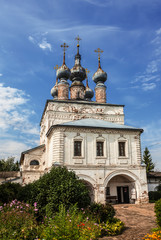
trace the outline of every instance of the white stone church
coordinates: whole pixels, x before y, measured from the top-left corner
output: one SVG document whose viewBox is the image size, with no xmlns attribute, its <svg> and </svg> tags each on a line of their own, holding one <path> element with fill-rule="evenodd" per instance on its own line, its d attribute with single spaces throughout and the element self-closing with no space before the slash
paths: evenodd
<svg viewBox="0 0 161 240">
<path fill-rule="evenodd" d="M 124 105 L 106 103 L 106 88 L 105 83 L 107 79 L 107 74 L 102 70 L 100 62 L 100 54 L 101 50 L 97 48 L 98 56 L 98 69 L 93 76 L 93 80 L 96 84 L 94 93 L 88 86 L 87 72 L 81 65 L 81 56 L 79 52 L 79 38 L 78 36 L 77 53 L 75 56 L 75 65 L 71 70 L 66 66 L 65 59 L 65 51 L 68 46 L 66 44 L 62 45 L 64 52 L 63 62 L 62 66 L 57 69 L 56 77 L 56 83 L 51 92 L 54 100 L 47 100 L 40 124 L 41 129 L 40 134 L 40 145 L 32 149 L 22 152 L 20 161 L 22 174 L 23 184 L 27 184 L 36 180 L 46 172 L 50 170 L 53 165 L 58 166 L 65 166 L 69 169 L 73 170 L 84 182 L 88 187 L 90 191 L 92 201 L 103 203 L 107 202 L 124 203 L 139 203 L 148 202 L 148 192 L 145 166 L 141 166 L 141 155 L 140 136 L 143 130 L 133 127 L 124 124 Z M 86 86 L 82 83 L 86 78 Z M 92 101 L 94 94 L 96 100 Z"/>
</svg>

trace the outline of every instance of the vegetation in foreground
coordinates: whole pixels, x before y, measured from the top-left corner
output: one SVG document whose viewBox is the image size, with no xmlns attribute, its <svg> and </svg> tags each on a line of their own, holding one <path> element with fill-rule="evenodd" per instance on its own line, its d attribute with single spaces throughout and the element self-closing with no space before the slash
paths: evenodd
<svg viewBox="0 0 161 240">
<path fill-rule="evenodd" d="M 98 237 L 120 234 L 124 227 L 124 225 L 120 220 L 115 218 L 115 209 L 109 204 L 104 205 L 95 203 L 91 204 L 88 190 L 82 181 L 78 179 L 74 172 L 68 170 L 64 167 L 53 167 L 50 172 L 45 174 L 38 180 L 23 187 L 18 184 L 7 183 L 0 186 L 1 203 L 0 204 L 0 239 L 9 240 L 21 239 L 36 240 L 94 240 L 100 238 Z M 13 200 L 15 196 L 19 200 Z"/>
<path fill-rule="evenodd" d="M 153 229 L 153 232 L 150 234 L 148 234 L 142 239 L 147 240 L 157 240 L 155 239 L 160 240 L 161 238 L 161 199 L 159 199 L 155 204 L 155 210 L 157 223 L 158 227 L 157 229 Z"/>
<path fill-rule="evenodd" d="M 63 240 L 95 240 L 100 237 L 113 235 L 120 234 L 124 227 L 124 225 L 119 219 L 112 217 L 113 213 L 112 207 L 108 207 L 98 204 L 97 208 L 104 209 L 101 213 L 99 218 L 93 210 L 85 210 L 83 209 L 79 210 L 76 205 L 70 207 L 69 211 L 61 204 L 58 212 L 54 213 L 52 217 L 43 216 L 40 221 L 39 215 L 39 211 L 37 203 L 34 203 L 35 206 L 15 200 L 7 204 L 3 204 L 0 208 L 0 239 L 7 240 L 18 240 L 22 239 L 33 240 Z M 106 222 L 101 222 L 102 216 Z M 105 219 L 105 212 L 108 213 Z M 94 209 L 96 209 L 96 203 Z"/>
</svg>

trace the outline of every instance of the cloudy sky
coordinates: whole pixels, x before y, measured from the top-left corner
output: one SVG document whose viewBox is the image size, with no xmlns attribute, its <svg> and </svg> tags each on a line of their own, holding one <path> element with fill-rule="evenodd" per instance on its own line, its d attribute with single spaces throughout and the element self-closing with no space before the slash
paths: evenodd
<svg viewBox="0 0 161 240">
<path fill-rule="evenodd" d="M 156 169 L 161 170 L 161 0 L 67 0 L 13 0 L 0 0 L 0 7 L 1 11 L 0 18 L 0 29 L 1 33 L 0 44 L 0 158 L 14 156 L 19 160 L 20 152 L 39 145 L 39 124 L 46 100 L 51 98 L 50 91 L 55 82 L 55 71 L 53 68 L 56 64 L 61 65 L 63 53 L 60 45 L 65 42 L 69 45 L 66 58 L 66 63 L 69 68 L 72 68 L 74 64 L 74 56 L 76 53 L 76 43 L 75 38 L 78 34 L 82 39 L 80 46 L 80 52 L 82 56 L 82 66 L 90 70 L 89 79 L 89 84 L 94 90 L 94 84 L 92 81 L 92 76 L 97 69 L 97 56 L 94 50 L 99 47 L 104 51 L 101 57 L 101 63 L 103 70 L 107 72 L 108 76 L 107 85 L 107 102 L 115 104 L 125 104 L 125 123 L 132 126 L 143 128 L 144 132 L 142 136 L 142 152 L 147 145 L 151 153 L 153 160 L 156 164 Z"/>
</svg>

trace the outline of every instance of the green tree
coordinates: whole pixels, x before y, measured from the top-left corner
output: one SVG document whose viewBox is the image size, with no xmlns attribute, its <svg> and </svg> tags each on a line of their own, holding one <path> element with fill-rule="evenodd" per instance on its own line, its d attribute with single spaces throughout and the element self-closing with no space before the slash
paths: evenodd
<svg viewBox="0 0 161 240">
<path fill-rule="evenodd" d="M 25 197 L 24 201 L 28 201 L 31 203 L 37 202 L 38 207 L 43 214 L 45 213 L 50 216 L 55 212 L 58 212 L 60 204 L 63 204 L 68 210 L 71 205 L 77 204 L 78 208 L 83 208 L 89 205 L 90 203 L 89 191 L 82 181 L 78 179 L 76 175 L 73 171 L 69 171 L 66 167 L 53 167 L 50 172 L 45 174 L 38 180 L 30 184 L 23 187 L 21 194 L 21 199 Z"/>
<path fill-rule="evenodd" d="M 150 153 L 147 147 L 146 146 L 143 154 L 143 161 L 142 161 L 146 166 L 146 171 L 147 173 L 151 171 L 154 171 L 155 164 L 152 162 L 152 158 Z"/>
<path fill-rule="evenodd" d="M 16 158 L 12 157 L 8 157 L 7 160 L 3 159 L 0 159 L 0 171 L 18 171 L 20 170 L 19 166 L 19 162 L 18 161 L 16 162 L 13 160 Z"/>
<path fill-rule="evenodd" d="M 22 189 L 22 186 L 18 183 L 12 183 L 8 182 L 8 183 L 1 184 L 0 187 L 0 206 L 3 203 L 8 203 L 8 202 L 18 198 L 18 196 Z"/>
</svg>

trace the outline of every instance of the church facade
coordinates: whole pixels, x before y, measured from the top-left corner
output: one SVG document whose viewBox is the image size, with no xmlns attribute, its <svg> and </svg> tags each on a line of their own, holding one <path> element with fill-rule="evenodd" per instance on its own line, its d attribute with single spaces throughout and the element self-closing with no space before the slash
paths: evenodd
<svg viewBox="0 0 161 240">
<path fill-rule="evenodd" d="M 103 203 L 107 202 L 130 203 L 139 203 L 148 202 L 148 192 L 145 166 L 141 166 L 141 155 L 140 136 L 143 130 L 129 126 L 124 124 L 124 105 L 110 104 L 106 102 L 106 88 L 105 83 L 107 79 L 107 74 L 102 70 L 100 62 L 100 54 L 101 50 L 97 48 L 98 56 L 98 69 L 93 76 L 93 80 L 96 84 L 95 89 L 95 97 L 96 101 L 92 101 L 94 93 L 88 86 L 87 72 L 81 65 L 81 56 L 79 52 L 79 38 L 77 38 L 78 42 L 74 68 L 70 69 L 66 66 L 65 59 L 65 51 L 68 46 L 66 44 L 62 45 L 64 52 L 63 62 L 62 66 L 57 69 L 57 76 L 56 83 L 51 92 L 54 100 L 47 100 L 40 124 L 40 145 L 32 149 L 22 152 L 20 161 L 22 174 L 23 184 L 27 184 L 36 180 L 46 172 L 50 171 L 52 166 L 65 166 L 70 170 L 74 170 L 81 180 L 82 179 L 89 189 L 92 201 Z M 86 78 L 86 87 L 83 82 Z M 71 85 L 67 82 L 69 78 Z"/>
</svg>

